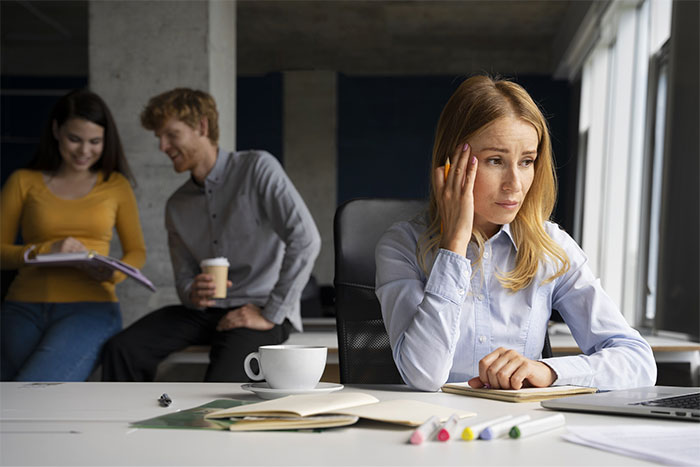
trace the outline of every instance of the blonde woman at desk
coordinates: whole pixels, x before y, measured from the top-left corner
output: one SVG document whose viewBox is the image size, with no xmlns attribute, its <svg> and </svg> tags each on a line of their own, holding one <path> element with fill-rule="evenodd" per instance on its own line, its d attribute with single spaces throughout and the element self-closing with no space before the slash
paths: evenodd
<svg viewBox="0 0 700 467">
<path fill-rule="evenodd" d="M 396 223 L 383 235 L 376 248 L 376 289 L 397 367 L 406 384 L 421 390 L 436 391 L 446 382 L 469 381 L 470 386 L 518 389 L 525 386 L 545 387 L 557 383 L 612 389 L 654 385 L 656 377 L 656 365 L 650 346 L 626 321 L 587 265 L 587 258 L 573 239 L 549 220 L 556 200 L 556 183 L 548 126 L 541 112 L 526 91 L 515 83 L 476 76 L 463 82 L 444 107 L 438 123 L 433 152 L 429 211 L 417 219 Z M 552 308 L 558 310 L 570 328 L 584 355 L 541 359 L 541 353 Z M 446 176 L 445 169 L 448 159 L 452 162 Z"/>
</svg>

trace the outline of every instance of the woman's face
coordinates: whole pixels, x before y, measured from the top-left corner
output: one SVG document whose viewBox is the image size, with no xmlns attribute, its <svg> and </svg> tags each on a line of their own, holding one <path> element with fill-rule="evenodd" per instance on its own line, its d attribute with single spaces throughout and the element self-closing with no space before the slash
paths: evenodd
<svg viewBox="0 0 700 467">
<path fill-rule="evenodd" d="M 61 155 L 62 159 L 61 169 L 68 169 L 75 172 L 79 172 L 88 171 L 91 166 L 100 159 L 103 150 L 104 140 L 104 128 L 101 126 L 90 121 L 76 117 L 65 121 L 60 127 L 54 120 L 53 127 L 53 132 L 58 144 L 59 151 Z"/>
<path fill-rule="evenodd" d="M 472 153 L 478 160 L 478 167 L 474 187 L 474 225 L 490 237 L 498 231 L 501 225 L 512 222 L 519 211 L 531 186 L 534 176 L 534 162 L 537 156 L 538 136 L 535 127 L 526 121 L 513 117 L 502 117 L 492 123 L 480 133 L 468 141 L 472 149 Z"/>
</svg>

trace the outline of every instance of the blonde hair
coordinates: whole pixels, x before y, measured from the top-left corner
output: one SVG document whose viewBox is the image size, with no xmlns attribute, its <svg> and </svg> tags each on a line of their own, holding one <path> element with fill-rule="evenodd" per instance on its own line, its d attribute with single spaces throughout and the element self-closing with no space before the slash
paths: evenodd
<svg viewBox="0 0 700 467">
<path fill-rule="evenodd" d="M 534 176 L 532 184 L 520 210 L 510 225 L 514 241 L 517 246 L 516 264 L 513 270 L 496 275 L 503 288 L 516 292 L 530 286 L 545 255 L 561 265 L 558 270 L 543 282 L 549 282 L 564 274 L 571 266 L 564 250 L 551 239 L 544 229 L 544 222 L 549 219 L 556 201 L 557 187 L 551 145 L 547 123 L 540 110 L 526 91 L 516 83 L 504 80 L 496 80 L 486 76 L 475 76 L 464 81 L 451 97 L 443 109 L 437 126 L 432 161 L 432 174 L 439 167 L 445 165 L 447 158 L 474 136 L 500 117 L 514 116 L 533 125 L 538 135 L 538 155 L 534 163 Z M 431 186 L 427 228 L 418 241 L 416 252 L 418 263 L 427 276 L 429 271 L 428 256 L 434 257 L 441 241 L 439 215 L 436 196 L 436 189 L 431 178 Z M 478 258 L 475 263 L 474 270 L 481 264 L 486 236 L 474 226 L 472 239 L 478 250 Z"/>
<path fill-rule="evenodd" d="M 203 117 L 207 119 L 208 125 L 208 137 L 214 145 L 218 144 L 219 131 L 218 126 L 218 113 L 215 102 L 212 96 L 203 91 L 186 88 L 177 88 L 152 97 L 140 115 L 142 125 L 146 130 L 157 131 L 172 117 L 185 123 L 195 130 Z"/>
</svg>

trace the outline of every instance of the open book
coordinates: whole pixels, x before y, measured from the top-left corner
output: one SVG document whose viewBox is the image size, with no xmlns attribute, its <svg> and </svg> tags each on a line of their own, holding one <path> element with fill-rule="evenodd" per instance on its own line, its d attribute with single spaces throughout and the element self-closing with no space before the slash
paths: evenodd
<svg viewBox="0 0 700 467">
<path fill-rule="evenodd" d="M 418 426 L 434 415 L 445 422 L 454 412 L 462 419 L 477 414 L 414 400 L 390 400 L 381 402 L 371 395 L 357 392 L 337 392 L 339 393 L 295 395 L 248 405 L 229 408 L 209 413 L 204 417 L 208 419 L 227 418 L 235 422 L 228 428 L 232 431 L 275 430 L 286 429 L 315 428 L 351 425 L 361 418 L 392 423 L 413 427 Z"/>
<path fill-rule="evenodd" d="M 91 269 L 97 270 L 106 267 L 121 272 L 134 279 L 140 284 L 155 292 L 155 288 L 149 279 L 145 276 L 136 268 L 112 257 L 100 255 L 93 251 L 69 253 L 62 253 L 40 254 L 30 258 L 30 254 L 35 247 L 31 247 L 24 254 L 24 258 L 25 264 L 37 266 L 41 266 L 54 267 L 58 266 L 79 267 L 89 273 Z"/>
<path fill-rule="evenodd" d="M 579 394 L 592 393 L 597 392 L 596 388 L 566 385 L 541 388 L 525 388 L 517 390 L 513 390 L 482 388 L 471 388 L 466 381 L 461 383 L 449 383 L 442 386 L 442 391 L 445 392 L 463 395 L 493 399 L 511 402 L 535 402 Z"/>
</svg>

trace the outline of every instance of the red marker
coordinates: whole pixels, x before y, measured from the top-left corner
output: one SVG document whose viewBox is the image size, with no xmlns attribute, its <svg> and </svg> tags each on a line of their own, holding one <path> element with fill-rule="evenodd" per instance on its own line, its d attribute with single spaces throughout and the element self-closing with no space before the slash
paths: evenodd
<svg viewBox="0 0 700 467">
<path fill-rule="evenodd" d="M 457 436 L 458 429 L 459 417 L 457 414 L 452 414 L 442 427 L 438 433 L 437 437 L 439 441 L 447 441 Z"/>
</svg>

